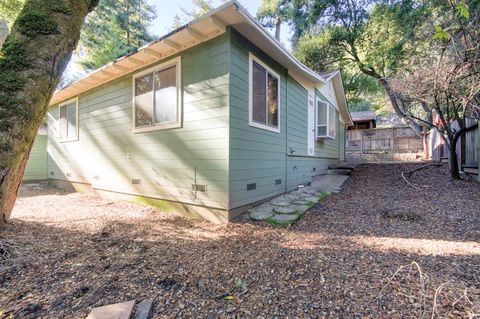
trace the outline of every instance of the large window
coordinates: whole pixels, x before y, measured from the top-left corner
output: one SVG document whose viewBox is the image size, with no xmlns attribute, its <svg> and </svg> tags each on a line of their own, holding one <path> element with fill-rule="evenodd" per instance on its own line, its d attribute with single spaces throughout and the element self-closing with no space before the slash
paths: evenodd
<svg viewBox="0 0 480 319">
<path fill-rule="evenodd" d="M 251 54 L 250 55 L 250 81 L 249 118 L 250 125 L 256 127 L 276 132 L 280 132 L 279 119 L 280 119 L 279 114 L 280 103 L 279 96 L 280 79 L 279 75 L 269 68 L 263 63 Z"/>
<path fill-rule="evenodd" d="M 59 126 L 58 130 L 59 136 L 59 141 L 64 142 L 74 141 L 78 140 L 78 99 L 74 99 L 59 105 Z"/>
<path fill-rule="evenodd" d="M 181 125 L 180 102 L 181 97 L 180 68 L 180 61 L 179 58 L 140 73 L 134 76 L 134 131 L 138 132 L 145 131 L 178 127 Z"/>
<path fill-rule="evenodd" d="M 316 111 L 317 115 L 316 120 L 316 129 L 317 139 L 322 139 L 326 138 L 331 139 L 335 139 L 336 135 L 336 123 L 338 115 L 337 114 L 337 110 L 331 105 L 317 98 L 317 109 Z"/>
</svg>

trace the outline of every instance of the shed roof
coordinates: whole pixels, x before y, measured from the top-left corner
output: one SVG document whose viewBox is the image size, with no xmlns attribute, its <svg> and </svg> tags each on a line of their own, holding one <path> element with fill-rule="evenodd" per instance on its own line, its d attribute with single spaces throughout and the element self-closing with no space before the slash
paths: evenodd
<svg viewBox="0 0 480 319">
<path fill-rule="evenodd" d="M 376 120 L 376 112 L 374 111 L 362 111 L 358 112 L 351 112 L 352 119 L 354 122 L 361 121 Z"/>
</svg>

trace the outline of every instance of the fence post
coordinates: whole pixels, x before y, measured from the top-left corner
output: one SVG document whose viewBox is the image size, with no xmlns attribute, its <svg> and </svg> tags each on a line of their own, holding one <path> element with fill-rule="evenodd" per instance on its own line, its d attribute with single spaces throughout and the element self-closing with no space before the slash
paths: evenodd
<svg viewBox="0 0 480 319">
<path fill-rule="evenodd" d="M 363 132 L 362 130 L 360 136 L 361 134 L 361 151 L 363 154 L 364 147 L 364 143 Z"/>
<path fill-rule="evenodd" d="M 476 138 L 477 145 L 475 145 L 477 153 L 478 163 L 477 181 L 480 182 L 480 127 L 477 126 L 476 133 L 477 131 L 477 140 Z M 479 121 L 477 119 L 477 125 L 480 125 Z"/>
<path fill-rule="evenodd" d="M 392 128 L 392 144 L 391 148 L 393 153 L 395 153 L 395 128 Z"/>
</svg>

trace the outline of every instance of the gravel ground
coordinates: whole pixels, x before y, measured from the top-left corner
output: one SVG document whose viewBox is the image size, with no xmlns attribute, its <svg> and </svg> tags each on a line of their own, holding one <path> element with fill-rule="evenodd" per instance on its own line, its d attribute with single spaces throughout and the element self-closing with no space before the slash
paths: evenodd
<svg viewBox="0 0 480 319">
<path fill-rule="evenodd" d="M 422 164 L 397 165 L 360 165 L 343 187 L 343 191 L 330 197 L 307 213 L 301 221 L 289 228 L 275 227 L 262 222 L 245 222 L 217 225 L 166 215 L 154 209 L 123 202 L 112 202 L 90 196 L 45 188 L 23 188 L 15 208 L 10 226 L 2 236 L 21 247 L 18 267 L 0 272 L 0 318 L 85 318 L 92 307 L 134 299 L 155 298 L 154 318 L 419 318 L 442 317 L 465 318 L 480 313 L 480 185 L 466 181 L 449 181 L 446 167 L 430 167 L 413 174 L 409 179 L 418 189 L 410 188 L 399 174 Z"/>
</svg>

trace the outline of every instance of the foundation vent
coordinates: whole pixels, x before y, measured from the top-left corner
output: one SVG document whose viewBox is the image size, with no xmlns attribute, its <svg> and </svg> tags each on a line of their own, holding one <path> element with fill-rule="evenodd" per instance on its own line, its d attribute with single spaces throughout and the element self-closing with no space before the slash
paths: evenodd
<svg viewBox="0 0 480 319">
<path fill-rule="evenodd" d="M 313 167 L 312 171 L 315 172 L 316 172 L 316 167 Z"/>
<path fill-rule="evenodd" d="M 141 184 L 141 180 L 139 179 L 133 179 L 132 178 L 131 183 L 135 185 Z"/>
<path fill-rule="evenodd" d="M 95 180 L 99 180 L 100 179 L 99 175 L 94 175 L 93 178 Z"/>
<path fill-rule="evenodd" d="M 282 182 L 282 180 L 280 179 L 276 179 L 275 181 L 275 185 L 280 185 Z"/>
<path fill-rule="evenodd" d="M 206 185 L 196 184 L 192 184 L 192 191 L 195 192 L 204 192 L 205 194 L 206 190 Z"/>
<path fill-rule="evenodd" d="M 66 177 L 71 177 L 71 173 L 66 173 Z"/>
<path fill-rule="evenodd" d="M 247 191 L 255 190 L 256 188 L 256 183 L 250 183 L 252 184 L 247 184 Z"/>
<path fill-rule="evenodd" d="M 50 174 L 51 175 L 53 176 L 54 175 L 54 171 L 51 171 Z"/>
</svg>

